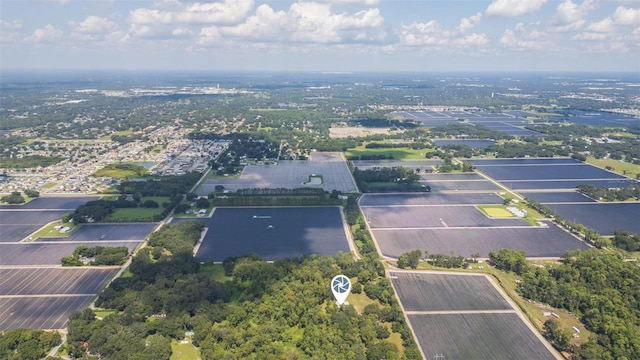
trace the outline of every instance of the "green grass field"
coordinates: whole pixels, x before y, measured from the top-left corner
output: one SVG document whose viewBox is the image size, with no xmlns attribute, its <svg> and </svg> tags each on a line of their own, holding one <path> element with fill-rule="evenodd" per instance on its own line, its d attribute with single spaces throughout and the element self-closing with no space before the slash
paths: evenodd
<svg viewBox="0 0 640 360">
<path fill-rule="evenodd" d="M 195 347 L 192 343 L 190 338 L 187 338 L 187 343 L 183 344 L 179 341 L 174 339 L 171 340 L 172 356 L 171 354 L 170 360 L 201 360 L 199 349 Z"/>
<path fill-rule="evenodd" d="M 593 157 L 588 157 L 586 162 L 593 165 L 603 168 L 610 166 L 613 172 L 635 179 L 637 178 L 638 174 L 640 174 L 640 165 L 630 163 L 612 159 L 596 159 Z"/>
<path fill-rule="evenodd" d="M 401 160 L 421 160 L 425 159 L 425 154 L 429 152 L 435 151 L 431 149 L 422 149 L 400 148 L 377 148 L 369 149 L 365 148 L 365 144 L 360 146 L 346 151 L 345 156 L 349 157 L 353 157 L 365 155 L 384 155 L 388 156 L 390 155 L 394 157 L 394 159 Z"/>
<path fill-rule="evenodd" d="M 148 200 L 154 200 L 159 204 L 159 208 L 121 208 L 115 209 L 113 213 L 108 216 L 105 220 L 105 222 L 148 222 L 153 221 L 154 216 L 163 212 L 164 208 L 162 207 L 162 203 L 170 201 L 168 197 L 142 197 L 141 202 Z"/>
<path fill-rule="evenodd" d="M 476 207 L 486 215 L 490 217 L 500 218 L 511 217 L 515 217 L 515 215 L 514 215 L 506 209 L 506 206 L 498 205 L 479 205 Z"/>
<path fill-rule="evenodd" d="M 92 175 L 99 177 L 107 177 L 123 179 L 128 178 L 141 177 L 149 173 L 143 166 L 129 163 L 116 163 L 114 164 L 110 164 L 99 170 Z"/>
<path fill-rule="evenodd" d="M 34 240 L 40 237 L 66 237 L 76 231 L 81 226 L 75 226 L 71 223 L 67 223 L 63 224 L 62 221 L 55 221 L 45 226 L 39 230 L 31 236 Z M 65 233 L 61 232 L 54 227 L 61 225 L 71 227 L 71 230 Z"/>
<path fill-rule="evenodd" d="M 133 135 L 133 130 L 131 127 L 131 129 L 124 131 L 118 131 L 111 134 L 106 135 L 98 139 L 99 140 L 111 140 L 111 136 L 113 135 L 120 136 L 126 136 Z"/>
<path fill-rule="evenodd" d="M 114 309 L 95 309 L 94 312 L 97 317 L 104 318 L 110 315 L 117 313 L 118 311 Z"/>
<path fill-rule="evenodd" d="M 200 266 L 198 273 L 206 274 L 211 277 L 212 280 L 220 282 L 229 281 L 234 277 L 225 275 L 224 269 L 222 264 L 204 264 Z"/>
</svg>

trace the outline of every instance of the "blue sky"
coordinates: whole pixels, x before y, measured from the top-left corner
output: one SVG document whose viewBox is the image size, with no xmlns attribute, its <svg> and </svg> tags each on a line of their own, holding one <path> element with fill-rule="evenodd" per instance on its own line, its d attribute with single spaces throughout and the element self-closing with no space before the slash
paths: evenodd
<svg viewBox="0 0 640 360">
<path fill-rule="evenodd" d="M 0 69 L 134 69 L 211 70 L 368 71 L 640 71 L 640 6 L 638 1 L 622 0 L 495 0 L 491 1 L 429 0 L 300 0 L 296 1 L 230 0 L 126 0 L 1 0 L 0 5 Z"/>
</svg>

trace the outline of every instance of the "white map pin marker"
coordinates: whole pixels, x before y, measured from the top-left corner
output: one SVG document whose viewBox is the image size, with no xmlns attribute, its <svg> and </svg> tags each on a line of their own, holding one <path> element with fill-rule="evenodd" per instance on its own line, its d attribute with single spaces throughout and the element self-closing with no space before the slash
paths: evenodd
<svg viewBox="0 0 640 360">
<path fill-rule="evenodd" d="M 332 279 L 331 283 L 331 287 L 333 294 L 336 299 L 338 305 L 341 306 L 345 301 L 350 292 L 351 288 L 351 283 L 348 277 L 344 275 L 337 275 Z"/>
</svg>

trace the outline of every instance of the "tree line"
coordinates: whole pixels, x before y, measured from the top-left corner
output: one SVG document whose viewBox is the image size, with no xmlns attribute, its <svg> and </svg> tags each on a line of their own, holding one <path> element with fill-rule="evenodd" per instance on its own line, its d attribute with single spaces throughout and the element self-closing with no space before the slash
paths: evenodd
<svg viewBox="0 0 640 360">
<path fill-rule="evenodd" d="M 565 339 L 566 332 L 559 331 L 554 324 L 545 324 L 544 332 L 559 350 L 573 352 L 573 359 L 636 359 L 640 358 L 640 290 L 640 269 L 637 264 L 625 261 L 621 256 L 610 251 L 595 249 L 567 252 L 558 264 L 548 263 L 544 266 L 533 266 L 528 263 L 524 251 L 502 249 L 498 252 L 493 251 L 489 253 L 489 260 L 497 269 L 514 272 L 522 277 L 519 291 L 523 297 L 564 309 L 578 316 L 585 327 L 596 335 L 587 342 L 575 347 L 570 345 Z"/>
</svg>

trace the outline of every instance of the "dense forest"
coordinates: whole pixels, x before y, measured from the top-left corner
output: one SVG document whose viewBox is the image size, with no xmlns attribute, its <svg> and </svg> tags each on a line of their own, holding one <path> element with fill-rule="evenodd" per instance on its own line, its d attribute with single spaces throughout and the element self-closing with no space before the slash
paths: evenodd
<svg viewBox="0 0 640 360">
<path fill-rule="evenodd" d="M 0 332 L 0 359 L 11 360 L 39 360 L 44 358 L 52 347 L 58 345 L 61 340 L 61 335 L 56 331 L 47 331 L 31 329 L 14 329 Z"/>
<path fill-rule="evenodd" d="M 99 321 L 89 308 L 70 316 L 68 352 L 71 357 L 99 357 L 105 359 L 133 358 L 138 359 L 167 359 L 171 353 L 170 340 L 184 338 L 186 331 L 193 331 L 193 344 L 199 347 L 203 359 L 297 359 L 302 358 L 325 359 L 419 359 L 420 355 L 388 281 L 383 277 L 384 271 L 380 263 L 368 257 L 356 262 L 351 255 L 342 253 L 332 257 L 312 256 L 266 263 L 254 255 L 224 260 L 222 274 L 214 275 L 209 270 L 221 265 L 202 265 L 194 261 L 191 252 L 203 226 L 201 222 L 187 221 L 162 228 L 151 236 L 148 246 L 135 257 L 129 269 L 131 274 L 117 279 L 101 293 L 96 305 L 118 311 Z M 367 305 L 336 307 L 327 282 L 340 272 L 354 279 L 353 292 Z"/>
<path fill-rule="evenodd" d="M 570 252 L 562 257 L 561 263 L 542 266 L 533 266 L 529 264 L 523 251 L 503 249 L 499 252 L 489 253 L 491 263 L 501 270 L 510 271 L 522 276 L 520 291 L 523 297 L 564 309 L 578 316 L 585 327 L 594 333 L 596 337 L 574 349 L 563 341 L 560 350 L 573 351 L 575 359 L 640 359 L 640 269 L 636 263 L 623 261 L 622 257 L 610 251 L 594 249 Z M 548 328 L 549 334 L 558 336 L 558 332 Z"/>
</svg>

